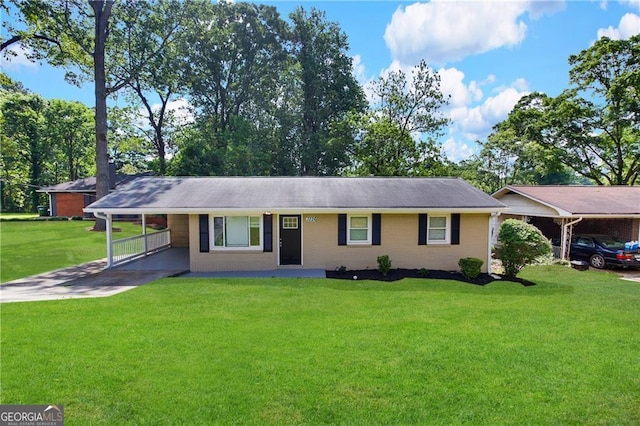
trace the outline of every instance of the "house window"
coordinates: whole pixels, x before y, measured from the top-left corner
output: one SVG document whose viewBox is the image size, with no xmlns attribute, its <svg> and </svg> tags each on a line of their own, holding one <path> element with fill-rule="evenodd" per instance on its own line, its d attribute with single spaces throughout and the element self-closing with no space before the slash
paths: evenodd
<svg viewBox="0 0 640 426">
<path fill-rule="evenodd" d="M 348 244 L 371 244 L 371 217 L 368 215 L 350 215 L 348 218 Z"/>
<path fill-rule="evenodd" d="M 298 229 L 299 226 L 298 221 L 299 218 L 297 216 L 294 216 L 290 217 L 283 217 L 283 229 Z"/>
<path fill-rule="evenodd" d="M 259 216 L 213 216 L 213 243 L 212 245 L 214 249 L 260 249 L 262 244 L 261 237 L 262 218 Z"/>
<path fill-rule="evenodd" d="M 427 242 L 430 244 L 447 244 L 450 242 L 449 215 L 428 215 Z"/>
</svg>

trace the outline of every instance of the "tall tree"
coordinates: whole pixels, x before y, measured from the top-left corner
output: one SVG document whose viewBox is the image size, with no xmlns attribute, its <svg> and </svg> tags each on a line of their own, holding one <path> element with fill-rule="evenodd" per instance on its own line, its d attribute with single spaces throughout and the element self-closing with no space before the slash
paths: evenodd
<svg viewBox="0 0 640 426">
<path fill-rule="evenodd" d="M 141 15 L 146 6 L 144 2 L 116 2 L 112 0 L 15 0 L 15 5 L 20 12 L 20 17 L 16 20 L 25 27 L 20 28 L 4 25 L 13 36 L 1 44 L 0 49 L 5 50 L 15 43 L 21 43 L 32 49 L 34 59 L 45 59 L 53 65 L 67 67 L 67 80 L 78 84 L 85 80 L 93 80 L 95 100 L 96 190 L 97 199 L 107 195 L 109 191 L 107 126 L 107 97 L 121 89 L 133 78 L 134 73 L 122 71 L 122 64 L 128 61 L 135 64 L 130 70 L 139 70 L 152 58 L 159 54 L 164 47 L 163 43 L 154 50 L 132 55 L 127 43 L 110 43 L 110 40 L 133 40 L 127 36 L 133 34 L 140 35 L 134 30 L 141 21 L 134 18 Z M 106 226 L 104 220 L 96 220 L 95 230 L 104 230 Z"/>
<path fill-rule="evenodd" d="M 428 67 L 425 61 L 421 61 L 412 71 L 411 82 L 402 70 L 381 77 L 372 84 L 374 99 L 370 113 L 363 118 L 362 134 L 355 151 L 356 174 L 391 175 L 439 175 L 446 169 L 446 161 L 436 140 L 448 122 L 439 110 L 448 103 L 448 98 L 441 93 L 439 76 Z"/>
<path fill-rule="evenodd" d="M 548 150 L 563 164 L 578 174 L 600 185 L 632 185 L 640 181 L 640 34 L 626 40 L 613 40 L 602 38 L 589 48 L 569 58 L 571 87 L 555 98 L 537 92 L 522 100 L 511 113 L 506 124 L 515 131 L 516 136 L 536 143 Z"/>
<path fill-rule="evenodd" d="M 577 182 L 576 174 L 560 161 L 559 150 L 554 147 L 542 144 L 539 138 L 535 138 L 534 123 L 542 122 L 544 114 L 541 106 L 543 94 L 537 93 L 532 93 L 521 98 L 509 115 L 507 119 L 495 125 L 492 132 L 484 142 L 478 142 L 481 147 L 480 152 L 465 163 L 468 170 L 462 172 L 463 176 L 472 182 L 477 183 L 488 192 L 493 192 L 508 184 L 568 184 Z M 463 169 L 458 167 L 458 172 Z"/>
<path fill-rule="evenodd" d="M 139 25 L 129 24 L 135 31 L 126 34 L 126 40 L 116 40 L 116 44 L 130 45 L 129 54 L 134 60 L 125 61 L 120 71 L 124 76 L 129 76 L 127 87 L 141 105 L 142 114 L 146 123 L 143 133 L 153 147 L 158 166 L 157 174 L 164 175 L 166 171 L 167 130 L 175 119 L 169 106 L 176 96 L 184 92 L 186 84 L 181 77 L 189 66 L 186 62 L 189 47 L 183 40 L 204 5 L 199 2 L 171 0 L 159 0 L 154 2 L 149 2 L 139 15 L 126 18 L 138 21 Z M 153 55 L 141 68 L 139 61 L 146 58 L 149 52 L 162 51 L 162 55 Z"/>
<path fill-rule="evenodd" d="M 299 173 L 305 175 L 335 174 L 337 167 L 332 162 L 330 145 L 330 126 L 332 122 L 343 119 L 348 112 L 364 112 L 367 106 L 363 90 L 353 75 L 352 60 L 347 54 L 348 46 L 347 37 L 337 24 L 327 21 L 324 13 L 312 8 L 308 14 L 303 8 L 299 8 L 290 15 L 292 23 L 293 54 L 297 60 L 300 74 L 299 78 L 302 102 L 301 115 L 302 128 L 299 135 L 300 139 L 298 143 Z"/>
<path fill-rule="evenodd" d="M 44 124 L 43 112 L 47 104 L 39 95 L 17 93 L 13 93 L 2 97 L 0 104 L 1 122 L 2 126 L 1 131 L 3 141 L 2 160 L 5 176 L 10 185 L 12 175 L 26 183 L 27 188 L 21 188 L 30 197 L 30 202 L 25 206 L 28 211 L 35 211 L 40 202 L 40 194 L 35 191 L 45 183 L 43 179 L 45 164 L 49 154 L 49 147 L 46 139 L 43 134 Z M 3 190 L 16 192 L 19 188 L 3 188 Z M 29 177 L 21 180 L 20 176 Z M 15 204 L 9 201 L 9 205 Z"/>
<path fill-rule="evenodd" d="M 279 83 L 286 59 L 285 42 L 286 26 L 274 7 L 243 3 L 220 2 L 216 4 L 202 4 L 183 41 L 184 51 L 188 52 L 184 77 L 188 87 L 189 99 L 196 108 L 200 124 L 192 129 L 198 131 L 207 128 L 208 135 L 203 141 L 205 147 L 188 140 L 189 157 L 179 155 L 177 162 L 172 167 L 173 172 L 178 170 L 209 174 L 244 173 L 234 160 L 240 151 L 252 156 L 271 151 L 270 147 L 265 147 L 262 129 L 267 122 L 271 125 L 275 103 L 279 102 Z M 192 157 L 195 152 L 201 152 L 209 161 L 201 162 Z M 264 164 L 260 174 L 269 173 L 268 165 Z"/>
<path fill-rule="evenodd" d="M 94 112 L 81 103 L 55 99 L 49 101 L 44 113 L 44 119 L 46 123 L 43 133 L 51 149 L 51 154 L 60 156 L 64 165 L 64 173 L 60 176 L 56 173 L 55 180 L 74 180 L 86 176 L 88 169 L 92 168 L 93 160 L 88 158 L 88 154 L 94 152 L 91 148 L 93 137 Z"/>
</svg>

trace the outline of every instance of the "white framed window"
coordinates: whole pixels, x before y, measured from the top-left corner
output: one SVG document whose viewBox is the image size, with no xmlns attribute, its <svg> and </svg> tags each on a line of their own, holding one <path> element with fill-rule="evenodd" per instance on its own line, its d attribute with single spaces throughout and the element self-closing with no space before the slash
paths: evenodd
<svg viewBox="0 0 640 426">
<path fill-rule="evenodd" d="M 299 227 L 298 219 L 300 219 L 296 216 L 288 216 L 282 218 L 283 222 L 283 229 L 298 229 Z"/>
<path fill-rule="evenodd" d="M 444 215 L 428 214 L 427 239 L 428 244 L 450 244 L 450 215 Z"/>
<path fill-rule="evenodd" d="M 371 244 L 371 215 L 357 215 L 349 215 L 347 219 L 347 242 L 349 245 L 362 244 Z"/>
<path fill-rule="evenodd" d="M 262 249 L 262 216 L 222 216 L 214 215 L 212 218 L 212 250 L 218 250 L 231 249 L 235 250 L 252 249 Z"/>
</svg>

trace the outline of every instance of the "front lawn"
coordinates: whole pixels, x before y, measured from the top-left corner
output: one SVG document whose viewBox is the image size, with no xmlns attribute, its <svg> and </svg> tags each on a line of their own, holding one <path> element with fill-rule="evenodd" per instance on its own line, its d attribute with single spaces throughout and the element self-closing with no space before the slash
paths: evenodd
<svg viewBox="0 0 640 426">
<path fill-rule="evenodd" d="M 408 279 L 391 283 L 321 279 L 165 279 L 110 298 L 3 304 L 1 311 L 1 404 L 64 404 L 67 424 L 580 424 L 640 424 L 640 284 L 620 280 L 610 273 L 581 272 L 557 266 L 538 266 L 524 270 L 521 277 L 538 283 L 528 288 L 511 282 L 494 282 L 483 287 L 451 281 Z"/>
<path fill-rule="evenodd" d="M 4 282 L 99 259 L 106 258 L 106 236 L 104 232 L 92 232 L 85 230 L 92 226 L 94 222 L 88 221 L 2 221 L 0 225 L 0 282 Z M 118 223 L 114 225 L 122 230 L 114 234 L 114 239 L 118 239 L 141 234 L 141 226 L 130 223 Z"/>
</svg>

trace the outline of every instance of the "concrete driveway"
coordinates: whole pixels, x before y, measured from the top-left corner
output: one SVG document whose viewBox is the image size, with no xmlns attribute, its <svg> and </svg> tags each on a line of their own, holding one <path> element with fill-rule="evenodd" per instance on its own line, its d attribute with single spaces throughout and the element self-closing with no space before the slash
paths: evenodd
<svg viewBox="0 0 640 426">
<path fill-rule="evenodd" d="M 640 269 L 619 269 L 614 271 L 623 279 L 638 282 L 640 282 Z"/>
<path fill-rule="evenodd" d="M 114 269 L 105 270 L 106 260 L 100 260 L 33 276 L 13 281 L 0 285 L 0 302 L 16 302 L 54 300 L 74 298 L 103 297 L 109 296 L 129 290 L 158 279 L 182 273 L 188 271 L 188 253 L 179 249 L 170 249 L 138 260 Z"/>
</svg>

